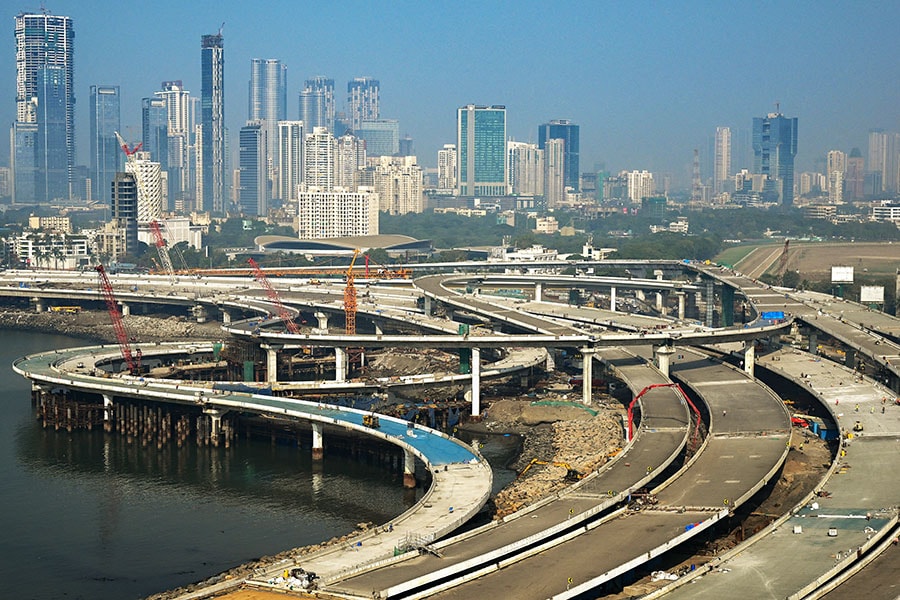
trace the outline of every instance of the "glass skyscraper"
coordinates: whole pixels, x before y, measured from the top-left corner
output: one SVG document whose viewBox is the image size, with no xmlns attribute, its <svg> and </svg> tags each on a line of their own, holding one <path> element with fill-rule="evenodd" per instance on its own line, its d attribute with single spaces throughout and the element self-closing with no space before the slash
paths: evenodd
<svg viewBox="0 0 900 600">
<path fill-rule="evenodd" d="M 252 120 L 240 129 L 239 140 L 239 185 L 238 202 L 242 214 L 250 216 L 266 216 L 268 208 L 268 183 L 266 171 L 266 159 L 267 129 L 263 120 Z"/>
<path fill-rule="evenodd" d="M 198 209 L 223 215 L 225 209 L 225 136 L 224 113 L 224 45 L 222 33 L 201 36 L 201 83 L 202 173 L 202 196 Z"/>
<path fill-rule="evenodd" d="M 334 80 L 323 76 L 316 76 L 311 79 L 307 79 L 304 84 L 304 88 L 300 93 L 300 111 L 299 118 L 303 121 L 307 131 L 311 131 L 315 127 L 326 127 L 334 133 L 335 106 L 334 93 Z"/>
<path fill-rule="evenodd" d="M 782 113 L 769 113 L 765 118 L 753 118 L 752 142 L 754 155 L 754 173 L 766 175 L 768 179 L 766 190 L 771 198 L 784 207 L 793 205 L 794 191 L 794 159 L 796 155 L 798 138 L 797 134 L 798 118 L 785 118 Z"/>
<path fill-rule="evenodd" d="M 263 149 L 268 167 L 262 174 L 274 185 L 279 167 L 278 161 L 276 128 L 278 121 L 286 120 L 287 106 L 287 67 L 276 59 L 252 59 L 249 86 L 249 96 L 248 119 L 252 121 L 260 121 L 265 125 L 267 143 Z"/>
<path fill-rule="evenodd" d="M 367 143 L 365 147 L 367 156 L 394 156 L 399 154 L 399 122 L 394 119 L 379 119 L 362 121 L 359 128 L 353 133 L 359 138 Z"/>
<path fill-rule="evenodd" d="M 507 194 L 506 131 L 506 106 L 484 106 L 468 105 L 458 108 L 458 118 L 457 145 L 458 157 L 457 161 L 459 196 L 501 196 Z"/>
<path fill-rule="evenodd" d="M 62 198 L 69 199 L 75 159 L 73 63 L 74 33 L 72 18 L 44 13 L 38 14 L 20 13 L 15 19 L 16 61 L 16 124 L 13 129 L 14 202 L 47 202 Z"/>
<path fill-rule="evenodd" d="M 118 143 L 115 133 L 121 129 L 120 114 L 120 86 L 95 86 L 90 86 L 90 149 L 91 153 L 90 174 L 95 200 L 107 200 L 107 198 L 98 194 L 108 189 L 115 177 L 115 173 L 123 170 L 124 162 L 124 154 Z"/>
<path fill-rule="evenodd" d="M 547 123 L 540 125 L 538 129 L 538 148 L 542 150 L 546 149 L 547 140 L 554 139 L 560 139 L 564 141 L 564 186 L 569 187 L 576 191 L 580 189 L 579 138 L 580 127 L 567 120 L 552 120 Z"/>
<path fill-rule="evenodd" d="M 350 127 L 354 132 L 361 127 L 362 121 L 367 120 L 377 120 L 380 116 L 380 82 L 370 77 L 361 77 L 350 81 L 347 88 L 348 94 L 348 106 Z"/>
</svg>

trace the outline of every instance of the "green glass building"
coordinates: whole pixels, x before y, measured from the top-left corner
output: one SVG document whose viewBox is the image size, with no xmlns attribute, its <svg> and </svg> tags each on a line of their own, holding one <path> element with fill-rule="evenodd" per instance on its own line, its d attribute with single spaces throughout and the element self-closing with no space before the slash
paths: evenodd
<svg viewBox="0 0 900 600">
<path fill-rule="evenodd" d="M 484 106 L 468 105 L 458 108 L 457 150 L 458 148 L 457 175 L 460 196 L 502 196 L 507 194 L 506 132 L 506 106 Z"/>
</svg>

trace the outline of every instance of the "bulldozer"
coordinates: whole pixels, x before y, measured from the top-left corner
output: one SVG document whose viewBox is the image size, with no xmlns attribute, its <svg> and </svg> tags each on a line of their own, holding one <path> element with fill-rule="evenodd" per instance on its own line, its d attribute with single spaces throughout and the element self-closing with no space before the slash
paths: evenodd
<svg viewBox="0 0 900 600">
<path fill-rule="evenodd" d="M 546 461 L 535 458 L 531 460 L 527 466 L 519 473 L 518 477 L 523 477 L 531 467 L 535 465 L 549 465 L 562 467 L 566 469 L 565 480 L 573 482 L 583 479 L 586 475 L 573 468 L 567 462 L 553 461 Z"/>
</svg>

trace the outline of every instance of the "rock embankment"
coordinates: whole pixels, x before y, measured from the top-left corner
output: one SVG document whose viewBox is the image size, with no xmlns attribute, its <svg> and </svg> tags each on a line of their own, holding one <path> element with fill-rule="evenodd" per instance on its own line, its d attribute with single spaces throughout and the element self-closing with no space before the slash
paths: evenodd
<svg viewBox="0 0 900 600">
<path fill-rule="evenodd" d="M 73 313 L 37 312 L 5 308 L 0 310 L 0 328 L 28 331 L 36 331 L 78 337 L 99 342 L 116 342 L 115 332 L 108 315 L 105 311 L 84 311 Z M 184 317 L 141 315 L 130 315 L 122 317 L 128 335 L 139 341 L 174 341 L 194 339 L 220 339 L 224 336 L 218 323 L 199 323 L 193 322 Z"/>
</svg>

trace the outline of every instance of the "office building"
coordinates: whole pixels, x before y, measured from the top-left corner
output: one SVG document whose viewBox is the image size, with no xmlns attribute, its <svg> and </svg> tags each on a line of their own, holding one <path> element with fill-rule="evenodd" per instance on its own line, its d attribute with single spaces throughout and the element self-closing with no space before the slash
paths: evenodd
<svg viewBox="0 0 900 600">
<path fill-rule="evenodd" d="M 544 194 L 544 160 L 545 150 L 540 150 L 536 144 L 512 141 L 508 141 L 507 145 L 508 161 L 508 174 L 510 191 L 513 195 L 530 196 L 540 196 Z"/>
<path fill-rule="evenodd" d="M 161 171 L 168 173 L 168 117 L 167 104 L 164 98 L 154 97 L 152 98 L 143 98 L 141 105 L 142 131 L 142 150 L 149 153 L 151 160 L 159 163 Z M 163 206 L 163 210 L 168 210 L 168 206 Z"/>
<path fill-rule="evenodd" d="M 714 178 L 713 185 L 714 193 L 717 195 L 730 191 L 730 184 L 732 180 L 732 148 L 731 129 L 728 127 L 717 127 L 715 138 L 715 150 L 713 174 Z"/>
<path fill-rule="evenodd" d="M 399 139 L 399 156 L 415 156 L 414 145 L 414 141 L 412 137 L 407 134 Z"/>
<path fill-rule="evenodd" d="M 313 128 L 311 133 L 307 134 L 304 141 L 303 157 L 304 163 L 303 185 L 316 188 L 320 190 L 329 191 L 333 190 L 335 186 L 337 158 L 337 142 L 334 136 L 326 127 Z"/>
<path fill-rule="evenodd" d="M 579 141 L 579 126 L 572 123 L 568 120 L 552 120 L 547 123 L 540 125 L 538 129 L 538 145 L 539 149 L 545 150 L 547 141 L 551 139 L 560 139 L 564 141 L 564 188 L 569 187 L 577 191 L 580 184 Z"/>
<path fill-rule="evenodd" d="M 14 177 L 14 202 L 48 202 L 54 199 L 69 199 L 75 160 L 74 106 L 75 102 L 73 79 L 74 33 L 72 18 L 43 13 L 39 14 L 20 13 L 15 19 L 16 69 L 16 121 L 11 134 Z"/>
<path fill-rule="evenodd" d="M 379 81 L 368 77 L 360 77 L 349 82 L 347 88 L 348 95 L 347 100 L 349 125 L 351 130 L 355 132 L 362 126 L 362 121 L 379 119 L 380 115 L 379 103 L 380 85 Z"/>
<path fill-rule="evenodd" d="M 248 121 L 262 121 L 267 129 L 266 159 L 268 166 L 267 175 L 274 185 L 279 166 L 276 147 L 277 139 L 275 133 L 277 122 L 287 119 L 287 67 L 276 59 L 255 59 L 251 59 L 251 74 L 249 84 L 249 96 Z"/>
<path fill-rule="evenodd" d="M 863 199 L 865 193 L 865 168 L 864 159 L 859 148 L 854 147 L 851 151 L 847 158 L 847 166 L 844 187 L 845 198 L 850 201 Z"/>
<path fill-rule="evenodd" d="M 764 193 L 771 198 L 763 198 L 768 201 L 776 202 L 783 207 L 789 207 L 793 204 L 794 194 L 794 159 L 797 152 L 798 134 L 798 118 L 785 118 L 782 113 L 769 113 L 766 117 L 753 119 L 753 128 L 752 139 L 754 158 L 754 173 L 767 176 L 768 186 Z"/>
<path fill-rule="evenodd" d="M 313 239 L 378 235 L 378 210 L 379 206 L 378 195 L 370 188 L 362 187 L 356 192 L 338 188 L 326 190 L 313 186 L 309 186 L 298 195 L 298 226 L 300 239 Z"/>
<path fill-rule="evenodd" d="M 471 104 L 458 108 L 457 133 L 457 176 L 459 196 L 502 196 L 507 194 L 506 152 L 506 106 L 478 106 Z"/>
<path fill-rule="evenodd" d="M 90 86 L 90 175 L 93 190 L 107 190 L 114 178 L 116 172 L 122 171 L 124 162 L 124 153 L 119 144 L 115 133 L 121 129 L 120 114 L 120 95 L 119 86 L 95 86 Z"/>
<path fill-rule="evenodd" d="M 374 119 L 362 121 L 358 129 L 353 130 L 353 134 L 358 138 L 365 141 L 365 149 L 367 156 L 393 156 L 399 154 L 399 121 L 392 119 Z"/>
<path fill-rule="evenodd" d="M 278 121 L 277 126 L 277 144 L 278 160 L 280 167 L 278 172 L 277 183 L 273 196 L 285 202 L 296 200 L 299 186 L 302 182 L 303 168 L 304 123 L 300 121 Z"/>
<path fill-rule="evenodd" d="M 455 144 L 444 144 L 442 149 L 438 151 L 438 178 L 437 187 L 441 190 L 455 190 L 457 186 L 457 150 Z"/>
<path fill-rule="evenodd" d="M 889 132 L 879 129 L 869 131 L 869 154 L 868 159 L 869 171 L 872 182 L 872 193 L 876 195 L 883 192 L 892 193 L 900 191 L 900 150 L 900 134 Z"/>
<path fill-rule="evenodd" d="M 315 127 L 325 127 L 335 134 L 335 109 L 334 80 L 323 76 L 316 76 L 305 81 L 303 89 L 300 94 L 300 120 L 304 121 L 306 129 L 310 131 Z M 304 102 L 308 103 L 305 109 Z"/>
<path fill-rule="evenodd" d="M 225 210 L 225 169 L 224 80 L 224 41 L 221 31 L 217 34 L 201 36 L 201 129 L 202 133 L 200 163 L 202 195 L 198 199 L 197 209 L 201 211 L 210 211 L 215 214 L 223 214 Z"/>
<path fill-rule="evenodd" d="M 265 122 L 261 120 L 250 120 L 240 129 L 239 140 L 239 182 L 238 203 L 241 214 L 251 216 L 266 216 L 268 209 L 268 185 L 266 156 L 267 152 L 267 128 Z"/>
</svg>

